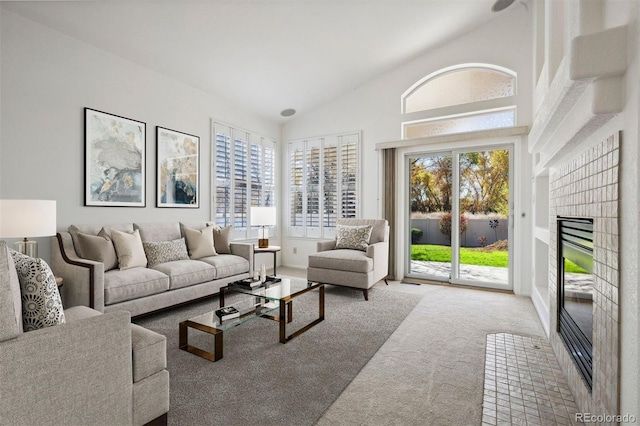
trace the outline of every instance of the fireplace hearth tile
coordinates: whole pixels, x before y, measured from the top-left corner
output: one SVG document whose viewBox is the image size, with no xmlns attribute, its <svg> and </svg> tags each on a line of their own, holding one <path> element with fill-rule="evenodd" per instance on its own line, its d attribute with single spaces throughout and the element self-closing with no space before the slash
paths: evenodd
<svg viewBox="0 0 640 426">
<path fill-rule="evenodd" d="M 487 334 L 485 360 L 485 374 L 482 425 L 508 423 L 518 425 L 545 425 L 549 424 L 566 425 L 582 424 L 574 420 L 578 411 L 566 379 L 559 367 L 550 344 L 542 338 L 503 333 Z"/>
</svg>

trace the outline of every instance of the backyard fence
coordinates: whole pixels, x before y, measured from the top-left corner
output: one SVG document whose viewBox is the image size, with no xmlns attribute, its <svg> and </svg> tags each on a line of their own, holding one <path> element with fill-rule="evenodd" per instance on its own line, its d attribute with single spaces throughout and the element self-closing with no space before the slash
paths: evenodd
<svg viewBox="0 0 640 426">
<path fill-rule="evenodd" d="M 462 247 L 479 247 L 488 245 L 500 240 L 506 240 L 508 237 L 508 230 L 509 222 L 507 218 L 498 219 L 480 218 L 475 218 L 472 216 L 466 216 L 467 220 L 467 225 L 466 229 L 460 236 L 460 243 Z M 431 218 L 411 218 L 411 228 L 420 229 L 421 233 L 418 238 L 416 233 L 412 231 L 412 244 L 419 244 L 443 245 L 448 246 L 451 244 L 450 239 L 441 232 L 439 228 L 440 218 L 435 217 Z"/>
</svg>

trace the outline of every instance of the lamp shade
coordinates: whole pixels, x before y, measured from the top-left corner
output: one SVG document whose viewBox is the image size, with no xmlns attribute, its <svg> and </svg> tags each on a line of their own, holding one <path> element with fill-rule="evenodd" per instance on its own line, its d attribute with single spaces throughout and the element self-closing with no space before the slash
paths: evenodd
<svg viewBox="0 0 640 426">
<path fill-rule="evenodd" d="M 276 225 L 276 207 L 251 207 L 251 213 L 250 217 L 252 226 L 265 226 Z"/>
<path fill-rule="evenodd" d="M 0 200 L 0 238 L 13 238 L 42 237 L 55 235 L 57 230 L 56 217 L 56 201 L 52 200 Z"/>
</svg>

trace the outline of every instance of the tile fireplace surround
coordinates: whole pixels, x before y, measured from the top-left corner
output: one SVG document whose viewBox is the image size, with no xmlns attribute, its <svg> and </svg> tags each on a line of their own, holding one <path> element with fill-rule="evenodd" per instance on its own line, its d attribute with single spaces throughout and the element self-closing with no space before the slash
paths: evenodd
<svg viewBox="0 0 640 426">
<path fill-rule="evenodd" d="M 561 368 L 565 373 L 579 410 L 583 412 L 616 415 L 619 411 L 619 324 L 618 291 L 619 274 L 618 267 L 619 241 L 618 216 L 618 195 L 619 135 L 617 134 L 579 155 L 569 163 L 552 173 L 550 184 L 550 221 L 549 294 L 551 318 L 550 341 Z M 557 233 L 556 220 L 557 216 L 589 217 L 594 219 L 593 361 L 593 388 L 590 392 L 557 331 L 558 282 L 557 271 Z"/>
</svg>

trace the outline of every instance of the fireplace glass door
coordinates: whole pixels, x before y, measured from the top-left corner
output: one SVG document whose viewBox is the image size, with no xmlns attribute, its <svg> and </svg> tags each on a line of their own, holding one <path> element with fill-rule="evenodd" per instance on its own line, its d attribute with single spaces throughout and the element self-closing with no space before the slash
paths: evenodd
<svg viewBox="0 0 640 426">
<path fill-rule="evenodd" d="M 592 378 L 593 309 L 593 290 L 594 286 L 593 267 L 593 220 L 586 218 L 574 218 L 558 217 L 558 224 L 558 294 L 558 330 L 575 363 L 590 389 Z"/>
</svg>

